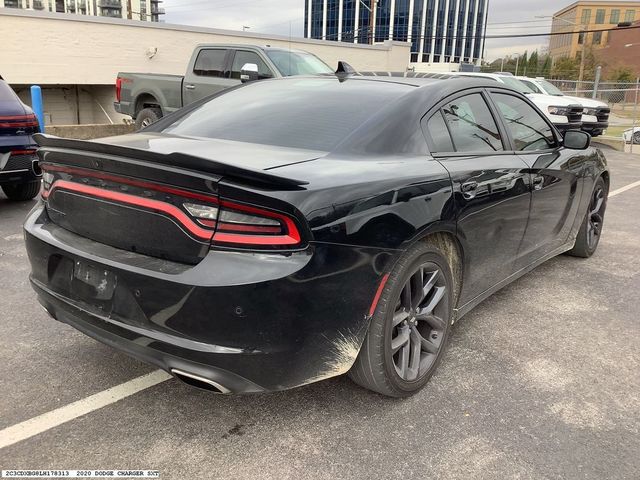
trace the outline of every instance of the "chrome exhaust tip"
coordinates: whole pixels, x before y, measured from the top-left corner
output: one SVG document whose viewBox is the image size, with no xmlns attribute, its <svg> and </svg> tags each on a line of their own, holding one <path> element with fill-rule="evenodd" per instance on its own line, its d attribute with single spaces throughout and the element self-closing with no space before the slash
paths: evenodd
<svg viewBox="0 0 640 480">
<path fill-rule="evenodd" d="M 174 376 L 183 382 L 191 386 L 209 391 L 214 393 L 225 394 L 231 393 L 231 391 L 222 385 L 212 380 L 202 377 L 201 376 L 178 369 L 173 368 L 169 370 Z"/>
<path fill-rule="evenodd" d="M 42 176 L 42 170 L 39 165 L 39 160 L 33 160 L 32 163 L 31 168 L 34 175 L 38 177 Z"/>
</svg>

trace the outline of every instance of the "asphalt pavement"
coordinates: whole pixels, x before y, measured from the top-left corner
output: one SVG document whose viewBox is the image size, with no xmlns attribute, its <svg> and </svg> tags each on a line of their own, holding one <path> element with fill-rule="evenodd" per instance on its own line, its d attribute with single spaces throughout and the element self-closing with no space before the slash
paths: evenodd
<svg viewBox="0 0 640 480">
<path fill-rule="evenodd" d="M 590 260 L 562 256 L 554 258 L 484 302 L 455 326 L 449 349 L 437 373 L 424 390 L 407 400 L 387 399 L 365 390 L 342 377 L 281 393 L 238 396 L 219 396 L 193 389 L 171 379 L 0 449 L 0 469 L 157 469 L 163 479 L 253 478 L 268 479 L 387 478 L 490 479 L 638 479 L 640 475 L 640 191 L 640 184 L 610 196 L 600 248 Z M 49 318 L 36 301 L 28 283 L 29 270 L 20 224 L 34 202 L 10 203 L 0 193 L 0 437 L 21 421 L 36 425 L 42 415 L 151 372 L 155 369 L 103 345 Z M 611 168 L 612 192 L 640 181 L 640 157 L 606 150 Z"/>
</svg>

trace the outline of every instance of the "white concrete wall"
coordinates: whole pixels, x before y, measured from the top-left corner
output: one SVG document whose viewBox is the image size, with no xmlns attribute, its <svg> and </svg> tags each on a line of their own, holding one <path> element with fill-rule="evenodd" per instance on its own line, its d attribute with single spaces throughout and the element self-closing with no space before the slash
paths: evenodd
<svg viewBox="0 0 640 480">
<path fill-rule="evenodd" d="M 114 93 L 114 87 L 109 85 L 92 86 L 88 85 L 46 85 L 42 87 L 45 121 L 45 125 L 99 124 L 121 123 L 126 119 L 130 118 L 119 114 L 113 109 Z M 31 105 L 30 85 L 11 85 L 24 103 Z M 75 92 L 79 93 L 77 98 Z"/>
<path fill-rule="evenodd" d="M 317 55 L 330 65 L 336 65 L 338 60 L 345 60 L 359 70 L 392 71 L 405 71 L 410 59 L 410 43 L 399 42 L 371 45 L 341 44 L 337 42 L 294 38 L 290 43 L 288 38 L 232 31 L 124 20 L 9 9 L 0 9 L 0 28 L 2 32 L 2 43 L 0 47 L 0 74 L 11 84 L 70 85 L 112 85 L 119 71 L 184 74 L 194 46 L 200 43 L 266 44 L 306 50 Z M 25 41 L 25 32 L 33 32 L 33 41 Z M 149 48 L 158 50 L 153 58 L 148 57 L 147 52 Z"/>
</svg>

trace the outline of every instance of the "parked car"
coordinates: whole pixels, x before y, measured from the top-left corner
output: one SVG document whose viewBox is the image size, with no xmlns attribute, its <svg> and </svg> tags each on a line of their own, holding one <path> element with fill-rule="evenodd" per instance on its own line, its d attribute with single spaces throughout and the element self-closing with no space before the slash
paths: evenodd
<svg viewBox="0 0 640 480">
<path fill-rule="evenodd" d="M 582 124 L 583 106 L 578 102 L 555 96 L 538 93 L 536 92 L 512 75 L 488 73 L 460 73 L 456 72 L 451 75 L 458 75 L 482 77 L 494 81 L 502 83 L 528 96 L 533 103 L 539 108 L 556 127 L 560 132 L 564 132 L 568 130 L 581 130 Z"/>
<path fill-rule="evenodd" d="M 633 143 L 637 145 L 640 145 L 640 127 L 634 127 L 636 128 L 631 128 L 624 131 L 622 135 L 625 141 L 625 143 L 631 143 L 633 138 Z"/>
<path fill-rule="evenodd" d="M 442 358 L 453 324 L 481 301 L 551 257 L 564 252 L 587 258 L 596 250 L 602 229 L 610 174 L 602 152 L 591 146 L 588 133 L 567 130 L 563 138 L 527 97 L 499 83 L 467 78 L 403 78 L 344 75 L 274 79 L 248 83 L 181 110 L 138 133 L 89 142 L 37 135 L 44 172 L 42 202 L 28 215 L 24 226 L 33 289 L 50 315 L 105 343 L 162 368 L 187 383 L 221 393 L 260 392 L 287 389 L 349 372 L 354 382 L 383 394 L 401 398 L 423 388 Z"/>
<path fill-rule="evenodd" d="M 601 135 L 608 126 L 608 121 L 610 113 L 610 108 L 606 103 L 596 100 L 586 98 L 570 96 L 564 93 L 554 85 L 543 78 L 531 78 L 518 76 L 517 78 L 528 87 L 537 93 L 564 98 L 569 101 L 578 103 L 583 106 L 582 125 L 582 130 L 587 132 L 593 137 Z"/>
<path fill-rule="evenodd" d="M 32 136 L 40 131 L 39 123 L 33 112 L 27 105 L 23 104 L 15 92 L 4 80 L 0 79 L 0 186 L 7 197 L 11 200 L 23 201 L 34 198 L 39 192 L 41 174 L 36 153 L 37 146 Z"/>
<path fill-rule="evenodd" d="M 134 120 L 138 129 L 145 127 L 166 115 L 203 98 L 240 84 L 244 81 L 300 75 L 332 74 L 333 70 L 313 54 L 299 50 L 292 50 L 267 46 L 207 44 L 197 46 L 192 53 L 185 76 L 143 73 L 119 73 L 116 82 L 116 97 L 115 108 L 117 112 L 131 116 Z"/>
</svg>

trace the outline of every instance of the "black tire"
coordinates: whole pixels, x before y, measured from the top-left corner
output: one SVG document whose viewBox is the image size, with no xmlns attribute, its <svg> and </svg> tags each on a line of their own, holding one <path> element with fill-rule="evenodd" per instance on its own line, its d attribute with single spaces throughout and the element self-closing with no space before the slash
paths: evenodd
<svg viewBox="0 0 640 480">
<path fill-rule="evenodd" d="M 143 129 L 159 120 L 162 116 L 162 112 L 160 108 L 152 107 L 148 108 L 145 108 L 140 111 L 137 116 L 135 122 L 136 129 L 139 130 Z"/>
<path fill-rule="evenodd" d="M 604 180 L 601 176 L 595 183 L 589 202 L 588 208 L 580 228 L 573 248 L 567 253 L 573 256 L 587 258 L 594 254 L 597 248 L 602 230 L 607 201 L 608 188 Z"/>
<path fill-rule="evenodd" d="M 391 272 L 380 297 L 366 337 L 355 363 L 349 372 L 350 378 L 363 387 L 391 397 L 407 397 L 419 391 L 427 383 L 440 362 L 445 350 L 451 327 L 455 294 L 455 285 L 452 273 L 452 267 L 447 260 L 447 247 L 437 236 L 433 240 L 420 242 L 404 253 Z M 422 300 L 413 300 L 416 291 L 425 291 L 436 268 L 438 273 L 429 294 Z M 414 312 L 426 311 L 435 300 L 429 320 Z M 416 307 L 405 313 L 407 291 L 405 287 L 409 288 L 409 304 Z M 402 342 L 402 337 L 408 337 L 404 347 L 396 347 Z M 404 314 L 408 315 L 406 320 L 398 322 Z M 413 288 L 420 284 L 422 278 L 422 287 Z M 416 273 L 422 267 L 421 274 Z M 439 293 L 444 286 L 444 293 Z"/>
<path fill-rule="evenodd" d="M 41 184 L 40 180 L 21 184 L 13 184 L 3 185 L 2 189 L 9 199 L 15 201 L 24 201 L 33 199 L 40 191 Z"/>
<path fill-rule="evenodd" d="M 637 132 L 634 132 L 632 137 L 633 141 L 633 144 L 638 145 L 640 145 L 640 131 L 635 131 Z"/>
</svg>

